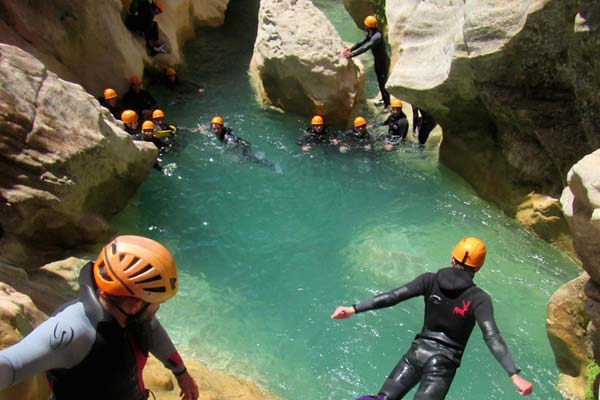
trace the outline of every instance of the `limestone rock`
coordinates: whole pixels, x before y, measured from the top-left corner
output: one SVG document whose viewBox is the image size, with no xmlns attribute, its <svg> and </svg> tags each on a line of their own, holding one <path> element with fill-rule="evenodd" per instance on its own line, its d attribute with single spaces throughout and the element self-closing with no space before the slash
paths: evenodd
<svg viewBox="0 0 600 400">
<path fill-rule="evenodd" d="M 338 33 L 322 12 L 315 7 L 310 0 L 262 0 L 260 6 L 258 31 L 251 66 L 251 72 L 262 100 L 264 104 L 310 117 L 315 114 L 324 115 L 326 123 L 345 124 L 362 91 L 363 83 L 361 69 L 352 62 L 345 59 L 341 53 L 344 45 Z"/>
<path fill-rule="evenodd" d="M 546 324 L 548 337 L 556 359 L 556 363 L 561 373 L 559 380 L 559 385 L 561 393 L 568 393 L 574 399 L 584 399 L 587 379 L 588 346 L 587 345 L 586 330 L 589 318 L 584 311 L 584 306 L 586 302 L 586 297 L 584 293 L 584 286 L 590 277 L 584 273 L 580 277 L 565 284 L 552 295 L 547 307 L 547 317 Z"/>
<path fill-rule="evenodd" d="M 347 11 L 353 19 L 359 29 L 364 29 L 364 20 L 366 16 L 370 15 L 374 15 L 377 8 L 377 0 L 342 0 L 343 5 Z"/>
<path fill-rule="evenodd" d="M 106 241 L 113 231 L 107 219 L 124 206 L 153 165 L 157 149 L 150 143 L 133 141 L 117 121 L 78 85 L 61 80 L 37 60 L 18 48 L 0 44 L 0 80 L 4 83 L 0 88 L 0 124 L 3 133 L 0 137 L 0 195 L 2 201 L 0 205 L 0 261 L 28 269 L 35 269 L 49 260 L 59 258 L 63 249 L 85 244 Z"/>
<path fill-rule="evenodd" d="M 170 54 L 148 57 L 144 39 L 128 31 L 123 22 L 126 11 L 124 7 L 130 1 L 110 0 L 92 2 L 63 0 L 53 0 L 32 2 L 0 0 L 0 5 L 3 11 L 0 15 L 0 35 L 2 42 L 17 46 L 36 56 L 51 70 L 64 79 L 79 83 L 92 93 L 101 94 L 105 86 L 113 86 L 119 93 L 126 90 L 128 77 L 134 74 L 141 75 L 144 66 L 156 63 L 160 66 L 178 64 L 181 60 L 181 48 L 183 41 L 192 35 L 194 22 L 208 26 L 215 26 L 222 23 L 229 0 L 165 0 L 165 11 L 156 17 L 162 40 L 168 44 Z"/>
</svg>

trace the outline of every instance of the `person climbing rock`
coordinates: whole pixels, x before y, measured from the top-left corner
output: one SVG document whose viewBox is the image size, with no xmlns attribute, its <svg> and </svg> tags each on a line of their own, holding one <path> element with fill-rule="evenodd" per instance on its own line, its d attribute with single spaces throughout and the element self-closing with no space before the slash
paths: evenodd
<svg viewBox="0 0 600 400">
<path fill-rule="evenodd" d="M 360 302 L 350 307 L 338 306 L 330 318 L 335 319 L 347 319 L 358 313 L 389 307 L 416 296 L 424 296 L 425 312 L 423 329 L 416 336 L 410 348 L 387 378 L 377 396 L 368 396 L 361 399 L 400 400 L 415 386 L 421 383 L 413 399 L 420 400 L 440 400 L 445 398 L 456 372 L 475 324 L 479 325 L 485 342 L 492 353 L 506 372 L 521 395 L 530 395 L 534 386 L 519 375 L 520 371 L 515 365 L 511 354 L 497 327 L 494 317 L 491 297 L 484 290 L 477 287 L 473 281 L 474 275 L 482 268 L 486 254 L 486 247 L 479 238 L 469 237 L 462 240 L 455 246 L 451 256 L 451 267 L 441 269 L 435 273 L 425 273 L 401 287 Z"/>
<path fill-rule="evenodd" d="M 328 144 L 338 145 L 339 141 L 336 135 L 330 132 L 327 126 L 324 125 L 324 121 L 322 117 L 318 115 L 314 115 L 311 120 L 311 125 L 307 127 L 298 141 L 298 145 L 301 147 L 302 151 L 310 151 L 315 145 L 330 145 Z"/>
<path fill-rule="evenodd" d="M 163 12 L 164 7 L 161 1 L 157 0 L 132 0 L 129 7 L 125 22 L 125 26 L 132 32 L 141 34 L 145 39 L 149 56 L 153 56 L 157 54 L 166 52 L 165 46 L 159 43 L 159 30 L 157 22 L 154 20 L 155 16 Z"/>
<path fill-rule="evenodd" d="M 432 115 L 426 111 L 413 105 L 413 126 L 412 130 L 414 136 L 418 138 L 419 144 L 422 148 L 424 146 L 431 132 L 436 126 L 436 122 Z"/>
<path fill-rule="evenodd" d="M 143 89 L 142 79 L 139 76 L 135 75 L 129 79 L 130 87 L 123 97 L 123 108 L 133 110 L 140 116 L 144 118 L 151 118 L 152 112 L 157 103 L 153 96 L 147 91 Z"/>
<path fill-rule="evenodd" d="M 365 18 L 364 23 L 366 29 L 366 33 L 363 39 L 350 48 L 344 48 L 343 52 L 343 56 L 349 59 L 357 56 L 371 49 L 374 59 L 374 67 L 384 107 L 388 108 L 390 104 L 390 96 L 385 87 L 387 80 L 390 63 L 390 59 L 387 53 L 386 46 L 384 40 L 383 33 L 377 29 L 378 22 L 375 16 L 370 15 Z"/>
<path fill-rule="evenodd" d="M 127 109 L 122 112 L 120 119 L 124 123 L 126 132 L 133 136 L 139 134 L 138 125 L 139 127 L 138 120 L 138 116 L 136 112 L 132 110 Z"/>
<path fill-rule="evenodd" d="M 114 89 L 110 88 L 106 88 L 103 93 L 103 96 L 98 97 L 98 100 L 101 106 L 107 108 L 116 119 L 120 119 L 122 111 L 121 107 L 118 104 L 118 97 L 117 93 Z"/>
<path fill-rule="evenodd" d="M 367 130 L 367 121 L 361 116 L 357 116 L 354 120 L 353 124 L 354 128 L 343 135 L 340 141 L 339 152 L 344 153 L 348 152 L 351 150 L 360 149 L 364 151 L 371 151 L 373 147 L 373 140 L 370 134 Z"/>
<path fill-rule="evenodd" d="M 391 113 L 386 120 L 376 126 L 388 126 L 388 134 L 382 137 L 384 150 L 390 151 L 394 149 L 393 148 L 406 140 L 408 129 L 408 121 L 406 116 L 402 110 L 402 101 L 398 99 L 393 99 L 391 102 Z"/>
<path fill-rule="evenodd" d="M 52 394 L 50 399 L 57 400 L 83 399 L 92 400 L 147 400 L 150 392 L 145 388 L 142 374 L 149 352 L 157 357 L 175 376 L 184 400 L 197 400 L 199 390 L 167 333 L 155 315 L 160 305 L 175 296 L 179 286 L 176 264 L 170 252 L 158 242 L 143 236 L 117 236 L 101 250 L 96 260 L 84 266 L 79 276 L 79 295 L 76 300 L 63 306 L 51 317 L 16 344 L 0 351 L 0 390 L 45 371 Z"/>
</svg>

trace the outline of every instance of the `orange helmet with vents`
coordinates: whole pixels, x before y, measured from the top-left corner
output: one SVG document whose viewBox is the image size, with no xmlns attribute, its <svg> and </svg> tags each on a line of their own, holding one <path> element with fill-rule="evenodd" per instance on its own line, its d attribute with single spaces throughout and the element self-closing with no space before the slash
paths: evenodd
<svg viewBox="0 0 600 400">
<path fill-rule="evenodd" d="M 154 124 L 153 122 L 148 120 L 149 121 L 144 121 L 142 125 L 142 131 L 153 130 L 154 130 Z"/>
<path fill-rule="evenodd" d="M 178 280 L 176 264 L 171 254 L 164 246 L 153 240 L 139 236 L 126 235 L 117 237 L 113 241 L 103 248 L 94 264 L 93 273 L 95 282 L 98 288 L 110 296 L 121 297 L 132 297 L 148 303 L 163 303 L 175 295 L 178 289 Z"/>
<path fill-rule="evenodd" d="M 366 123 L 366 119 L 361 116 L 354 118 L 354 125 L 355 129 L 357 127 L 366 125 L 367 121 Z"/>
<path fill-rule="evenodd" d="M 165 70 L 165 75 L 168 76 L 175 76 L 176 74 L 176 70 L 174 68 L 168 67 Z"/>
<path fill-rule="evenodd" d="M 107 100 L 118 97 L 116 92 L 114 89 L 110 88 L 106 88 L 104 91 L 103 96 L 105 100 Z"/>
<path fill-rule="evenodd" d="M 322 125 L 324 122 L 322 117 L 318 115 L 314 116 L 313 116 L 311 120 L 311 125 Z"/>
<path fill-rule="evenodd" d="M 462 240 L 457 244 L 452 253 L 452 257 L 461 264 L 473 268 L 480 268 L 484 263 L 486 252 L 486 246 L 480 239 L 473 237 L 469 237 Z"/>
<path fill-rule="evenodd" d="M 214 124 L 223 125 L 224 122 L 223 121 L 222 117 L 218 116 L 214 116 L 211 120 L 211 125 Z"/>
<path fill-rule="evenodd" d="M 165 115 L 163 111 L 159 109 L 157 109 L 153 111 L 152 115 L 152 119 L 163 118 L 165 117 Z"/>
<path fill-rule="evenodd" d="M 399 99 L 392 99 L 390 104 L 392 108 L 402 108 L 403 104 L 401 100 Z"/>
<path fill-rule="evenodd" d="M 366 17 L 364 21 L 364 25 L 369 28 L 375 28 L 377 25 L 377 21 L 376 17 L 370 15 Z"/>
<path fill-rule="evenodd" d="M 121 115 L 121 120 L 125 123 L 130 123 L 138 120 L 138 116 L 136 112 L 132 110 L 124 110 Z"/>
</svg>

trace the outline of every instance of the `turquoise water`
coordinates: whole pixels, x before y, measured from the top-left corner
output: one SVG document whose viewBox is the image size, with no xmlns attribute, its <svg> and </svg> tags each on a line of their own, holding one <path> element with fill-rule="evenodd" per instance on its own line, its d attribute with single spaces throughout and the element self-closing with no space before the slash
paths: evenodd
<svg viewBox="0 0 600 400">
<path fill-rule="evenodd" d="M 121 233 L 144 234 L 164 243 L 174 253 L 181 272 L 181 289 L 177 297 L 163 306 L 159 316 L 186 357 L 198 358 L 212 368 L 249 378 L 286 400 L 308 399 L 350 400 L 363 394 L 375 393 L 422 325 L 422 299 L 413 299 L 392 308 L 360 315 L 345 321 L 333 321 L 328 318 L 337 305 L 346 305 L 401 285 L 418 274 L 449 265 L 449 254 L 457 241 L 467 235 L 479 236 L 487 243 L 489 251 L 484 269 L 476 276 L 476 282 L 493 296 L 497 321 L 525 376 L 536 384 L 533 399 L 561 399 L 554 389 L 557 372 L 545 332 L 545 306 L 550 295 L 563 283 L 577 275 L 577 266 L 545 243 L 535 239 L 491 205 L 478 199 L 465 182 L 437 162 L 436 149 L 432 144 L 423 153 L 409 144 L 396 153 L 343 155 L 322 150 L 302 155 L 295 143 L 306 118 L 261 109 L 254 97 L 247 73 L 254 38 L 257 8 L 240 1 L 232 1 L 225 28 L 202 31 L 186 49 L 186 63 L 179 72 L 206 86 L 206 94 L 170 99 L 165 92 L 155 89 L 169 120 L 188 127 L 207 124 L 212 115 L 219 112 L 233 131 L 253 144 L 254 151 L 276 164 L 280 172 L 227 155 L 208 134 L 188 134 L 184 149 L 165 158 L 166 175 L 152 171 L 128 207 L 113 220 Z M 485 346 L 476 327 L 448 399 L 519 399 L 509 380 Z M 318 1 L 341 31 L 343 38 L 351 42 L 361 36 L 339 3 Z M 374 96 L 377 92 L 372 71 L 367 70 L 367 95 Z"/>
</svg>

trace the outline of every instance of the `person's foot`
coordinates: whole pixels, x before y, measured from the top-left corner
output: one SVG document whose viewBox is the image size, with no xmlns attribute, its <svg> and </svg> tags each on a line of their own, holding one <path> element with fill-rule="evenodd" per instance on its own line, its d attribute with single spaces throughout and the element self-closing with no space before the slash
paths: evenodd
<svg viewBox="0 0 600 400">
<path fill-rule="evenodd" d="M 386 113 L 390 111 L 390 106 L 388 105 L 387 107 L 386 105 L 382 111 Z"/>
<path fill-rule="evenodd" d="M 375 102 L 374 100 L 374 104 L 377 106 L 381 106 L 385 104 L 384 100 L 376 100 Z"/>
</svg>

